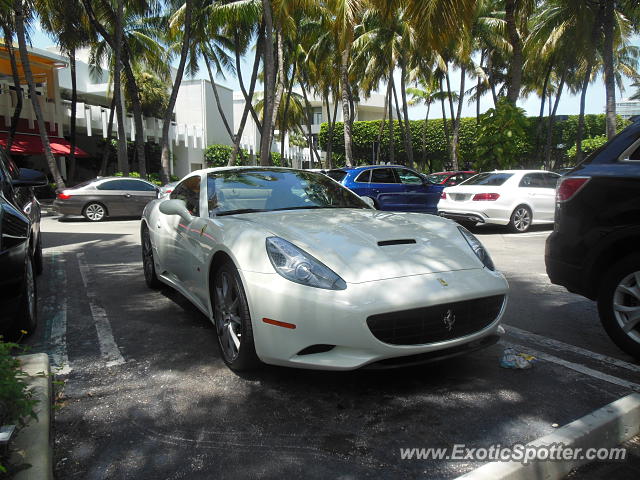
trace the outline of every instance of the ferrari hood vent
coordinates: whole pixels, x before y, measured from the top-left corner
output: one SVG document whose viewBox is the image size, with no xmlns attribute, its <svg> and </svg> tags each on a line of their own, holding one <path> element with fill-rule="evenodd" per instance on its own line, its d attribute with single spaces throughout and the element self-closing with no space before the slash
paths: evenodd
<svg viewBox="0 0 640 480">
<path fill-rule="evenodd" d="M 402 245 L 407 244 L 416 244 L 416 240 L 414 239 L 399 239 L 395 240 L 392 240 L 378 241 L 377 244 L 379 246 Z"/>
</svg>

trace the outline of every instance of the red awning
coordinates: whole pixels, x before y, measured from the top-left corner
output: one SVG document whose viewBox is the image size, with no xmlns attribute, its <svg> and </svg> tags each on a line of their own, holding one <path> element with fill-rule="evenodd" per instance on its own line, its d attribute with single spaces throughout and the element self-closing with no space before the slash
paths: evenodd
<svg viewBox="0 0 640 480">
<path fill-rule="evenodd" d="M 40 136 L 32 134 L 16 134 L 12 144 L 10 153 L 18 155 L 35 155 L 44 154 L 44 151 Z M 57 137 L 49 137 L 49 139 L 53 155 L 58 156 L 69 156 L 71 151 L 71 146 L 69 142 L 63 138 Z M 76 146 L 75 153 L 76 157 L 89 157 L 89 154 Z M 7 132 L 0 132 L 0 145 L 6 146 L 8 134 Z"/>
</svg>

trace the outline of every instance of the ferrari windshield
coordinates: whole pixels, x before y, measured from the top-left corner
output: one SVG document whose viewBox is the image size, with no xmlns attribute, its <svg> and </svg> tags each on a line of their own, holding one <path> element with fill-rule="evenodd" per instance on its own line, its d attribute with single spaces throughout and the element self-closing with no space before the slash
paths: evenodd
<svg viewBox="0 0 640 480">
<path fill-rule="evenodd" d="M 352 208 L 365 209 L 370 207 L 354 193 L 322 174 L 307 171 L 263 168 L 225 170 L 209 173 L 207 177 L 207 191 L 208 207 L 210 216 L 281 210 L 331 208 Z"/>
</svg>

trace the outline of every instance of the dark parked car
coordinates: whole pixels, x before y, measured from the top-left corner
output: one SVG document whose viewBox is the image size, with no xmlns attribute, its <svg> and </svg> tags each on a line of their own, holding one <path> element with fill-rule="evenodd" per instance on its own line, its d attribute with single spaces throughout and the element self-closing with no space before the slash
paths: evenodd
<svg viewBox="0 0 640 480">
<path fill-rule="evenodd" d="M 40 234 L 40 207 L 31 187 L 47 185 L 46 177 L 39 172 L 27 169 L 18 169 L 14 162 L 5 155 L 0 147 L 0 334 L 12 335 L 24 329 L 30 334 L 37 326 L 37 293 L 35 275 L 42 271 L 42 250 Z"/>
<path fill-rule="evenodd" d="M 141 179 L 117 177 L 99 177 L 64 190 L 58 194 L 53 204 L 55 210 L 62 215 L 82 215 L 89 221 L 101 221 L 108 216 L 112 217 L 123 216 L 141 216 L 145 206 L 148 202 L 157 198 L 160 189 L 151 183 Z"/>
<path fill-rule="evenodd" d="M 562 176 L 557 187 L 556 200 L 555 229 L 547 240 L 545 257 L 547 272 L 552 282 L 565 287 L 570 291 L 597 301 L 600 318 L 607 333 L 620 348 L 631 355 L 640 358 L 640 118 L 598 150 L 594 152 L 572 171 Z"/>
<path fill-rule="evenodd" d="M 330 170 L 326 174 L 351 190 L 359 196 L 371 198 L 376 208 L 380 210 L 433 213 L 437 213 L 437 205 L 440 198 L 440 188 L 430 182 L 422 175 L 404 166 L 388 166 L 365 166 Z"/>
</svg>

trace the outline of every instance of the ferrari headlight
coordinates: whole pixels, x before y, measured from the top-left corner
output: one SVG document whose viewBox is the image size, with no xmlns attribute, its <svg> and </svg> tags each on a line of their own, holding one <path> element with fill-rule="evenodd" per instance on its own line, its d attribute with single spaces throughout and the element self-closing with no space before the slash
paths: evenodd
<svg viewBox="0 0 640 480">
<path fill-rule="evenodd" d="M 313 287 L 332 290 L 344 290 L 347 286 L 345 281 L 334 272 L 316 259 L 291 243 L 279 237 L 270 237 L 266 239 L 266 249 L 270 260 L 276 272 L 285 278 L 293 282 Z"/>
<path fill-rule="evenodd" d="M 488 252 L 477 238 L 470 232 L 465 228 L 461 226 L 457 226 L 459 230 L 469 245 L 476 255 L 485 266 L 492 271 L 496 269 L 491 258 Z"/>
</svg>

